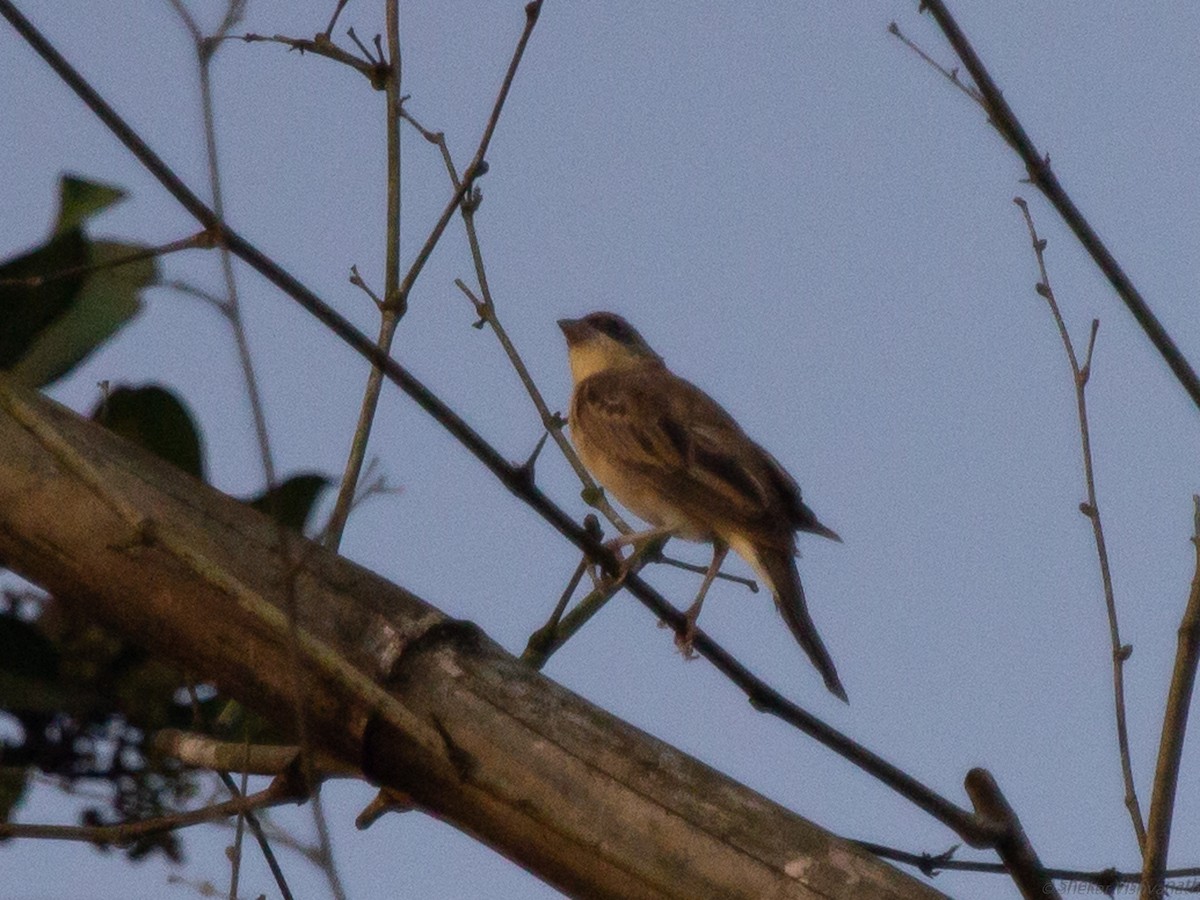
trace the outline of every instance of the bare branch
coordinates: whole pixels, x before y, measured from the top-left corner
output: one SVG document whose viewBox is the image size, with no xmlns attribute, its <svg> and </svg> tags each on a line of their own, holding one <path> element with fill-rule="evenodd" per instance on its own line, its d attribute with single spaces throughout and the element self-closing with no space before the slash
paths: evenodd
<svg viewBox="0 0 1200 900">
<path fill-rule="evenodd" d="M 1196 551 L 1196 568 L 1187 605 L 1178 630 L 1178 645 L 1163 723 L 1151 802 L 1143 865 L 1142 898 L 1160 897 L 1164 882 L 1175 797 L 1185 735 L 1200 654 L 1200 494 L 1194 497 L 1194 532 L 1192 538 Z"/>
<path fill-rule="evenodd" d="M 1049 158 L 1038 151 L 964 34 L 942 0 L 920 0 L 919 9 L 931 13 L 978 88 L 990 122 L 1019 155 L 1026 167 L 1030 181 L 1045 195 L 1110 282 L 1135 319 L 1196 405 L 1200 409 L 1200 379 L 1110 251 L 1068 195 L 1050 167 Z"/>
<path fill-rule="evenodd" d="M 1080 435 L 1086 494 L 1081 510 L 1091 523 L 1101 576 L 1110 636 L 1114 699 L 1119 758 L 1125 792 L 1125 802 L 1139 847 L 1144 851 L 1146 842 L 1146 831 L 1133 775 L 1127 723 L 1124 683 L 1124 664 L 1129 656 L 1129 648 L 1121 642 L 1112 576 L 1099 508 L 1086 401 L 1086 388 L 1099 322 L 1093 319 L 1085 363 L 1081 366 L 1050 283 L 1044 256 L 1046 241 L 1039 236 L 1024 198 L 1016 197 L 1013 201 L 1022 211 L 1030 236 L 1040 275 L 1035 291 L 1046 300 L 1058 329 L 1072 373 Z"/>
<path fill-rule="evenodd" d="M 137 822 L 107 826 L 74 826 L 8 823 L 0 822 L 0 839 L 25 838 L 77 841 L 100 845 L 127 846 L 145 837 L 230 817 L 246 811 L 287 803 L 295 803 L 304 799 L 304 793 L 297 794 L 295 787 L 287 778 L 276 778 L 266 789 L 250 795 L 194 810 Z"/>
</svg>

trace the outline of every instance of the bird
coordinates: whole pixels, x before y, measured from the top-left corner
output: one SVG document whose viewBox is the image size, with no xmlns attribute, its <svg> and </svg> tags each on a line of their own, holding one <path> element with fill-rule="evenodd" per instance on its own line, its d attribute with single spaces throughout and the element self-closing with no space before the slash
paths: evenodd
<svg viewBox="0 0 1200 900">
<path fill-rule="evenodd" d="M 703 390 L 674 373 L 631 324 L 613 312 L 596 311 L 577 319 L 562 319 L 557 322 L 566 339 L 573 384 L 567 419 L 572 442 L 583 465 L 607 492 L 652 528 L 618 537 L 608 544 L 614 550 L 631 544 L 635 549 L 664 536 L 712 544 L 714 554 L 697 596 L 685 614 L 686 628 L 679 643 L 687 654 L 704 598 L 730 548 L 744 559 L 770 589 L 780 614 L 834 696 L 849 703 L 845 688 L 808 612 L 804 591 L 793 558 L 797 555 L 796 532 L 812 533 L 840 543 L 842 537 L 822 523 L 802 499 L 798 485 L 778 461 L 745 433 L 732 416 Z"/>
</svg>

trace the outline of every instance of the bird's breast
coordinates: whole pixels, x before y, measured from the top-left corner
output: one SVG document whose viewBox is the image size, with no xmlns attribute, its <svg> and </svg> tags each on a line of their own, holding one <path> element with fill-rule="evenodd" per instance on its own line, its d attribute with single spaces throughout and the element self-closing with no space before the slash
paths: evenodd
<svg viewBox="0 0 1200 900">
<path fill-rule="evenodd" d="M 662 479 L 645 466 L 630 466 L 622 463 L 627 455 L 622 447 L 612 445 L 617 438 L 610 429 L 592 426 L 586 413 L 573 402 L 570 417 L 571 439 L 584 466 L 610 496 L 635 515 L 654 526 L 669 528 L 675 536 L 692 541 L 709 541 L 715 536 L 705 523 L 697 522 L 675 503 L 663 488 Z"/>
</svg>

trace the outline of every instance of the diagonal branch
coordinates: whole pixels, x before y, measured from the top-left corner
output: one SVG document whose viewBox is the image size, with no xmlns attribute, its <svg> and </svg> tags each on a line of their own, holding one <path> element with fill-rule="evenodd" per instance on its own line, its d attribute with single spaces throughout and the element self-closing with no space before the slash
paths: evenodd
<svg viewBox="0 0 1200 900">
<path fill-rule="evenodd" d="M 1104 274 L 1194 403 L 1200 409 L 1200 379 L 1115 258 L 1064 189 L 1051 168 L 1049 158 L 1038 151 L 973 48 L 942 0 L 920 0 L 919 8 L 932 15 L 973 80 L 982 98 L 990 122 L 1019 155 L 1028 172 L 1029 179 L 1049 200 Z"/>
<path fill-rule="evenodd" d="M 521 664 L 470 623 L 452 620 L 417 597 L 308 541 L 294 601 L 310 691 L 303 696 L 313 749 L 329 754 L 522 864 L 572 896 L 732 898 L 832 896 L 849 884 L 859 900 L 937 896 L 934 891 L 682 753 L 622 722 Z M 294 564 L 280 549 L 270 520 L 39 395 L 0 379 L 0 557 L 17 572 L 63 596 L 78 598 L 100 622 L 151 643 L 165 658 L 210 680 L 285 728 L 290 725 L 290 608 L 278 576 Z"/>
<path fill-rule="evenodd" d="M 1187 605 L 1178 630 L 1178 647 L 1168 697 L 1151 800 L 1142 881 L 1141 898 L 1153 898 L 1162 896 L 1173 811 L 1184 740 L 1200 654 L 1200 496 L 1194 496 L 1194 530 L 1192 541 L 1196 549 L 1196 568 Z"/>
</svg>

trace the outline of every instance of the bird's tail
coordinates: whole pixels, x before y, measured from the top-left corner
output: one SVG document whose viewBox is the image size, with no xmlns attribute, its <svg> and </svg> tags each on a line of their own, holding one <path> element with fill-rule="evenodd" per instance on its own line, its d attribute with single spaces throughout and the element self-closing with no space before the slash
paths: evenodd
<svg viewBox="0 0 1200 900">
<path fill-rule="evenodd" d="M 844 702 L 849 703 L 846 692 L 838 676 L 833 660 L 824 645 L 808 612 L 803 587 L 794 563 L 793 554 L 782 548 L 760 546 L 755 548 L 756 568 L 772 589 L 777 607 L 793 635 L 821 675 L 828 690 Z"/>
</svg>

